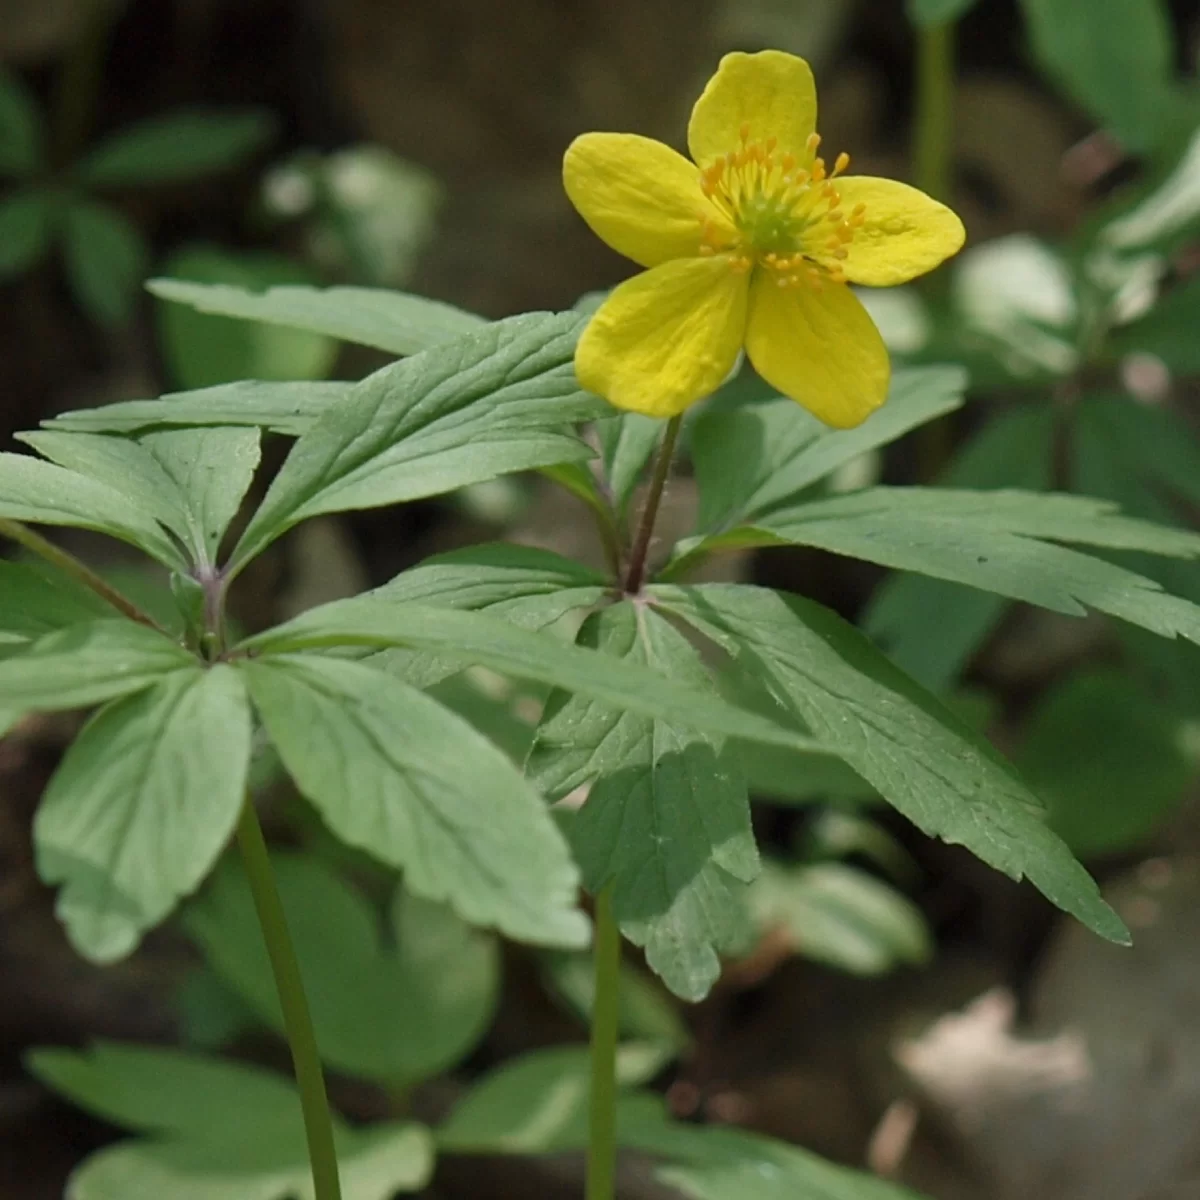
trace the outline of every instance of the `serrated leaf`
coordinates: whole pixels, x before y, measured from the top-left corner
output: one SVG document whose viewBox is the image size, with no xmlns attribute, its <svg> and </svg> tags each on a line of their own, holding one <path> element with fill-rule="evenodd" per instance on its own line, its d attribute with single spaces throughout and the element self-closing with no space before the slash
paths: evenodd
<svg viewBox="0 0 1200 1200">
<path fill-rule="evenodd" d="M 194 563 L 211 564 L 221 539 L 249 487 L 259 460 L 259 431 L 252 428 L 209 428 L 150 432 L 132 440 L 125 437 L 47 430 L 19 434 L 19 438 L 56 464 L 114 488 L 168 527 L 188 547 Z"/>
<path fill-rule="evenodd" d="M 574 377 L 573 349 L 580 322 L 574 314 L 530 314 L 489 325 L 479 333 L 397 363 L 364 380 L 334 412 L 326 415 L 296 443 L 236 549 L 236 561 L 244 562 L 301 520 L 324 513 L 376 507 L 427 497 L 515 471 L 589 457 L 586 446 L 566 431 L 571 423 L 594 415 L 603 402 L 580 391 Z"/>
<path fill-rule="evenodd" d="M 239 380 L 319 380 L 329 373 L 338 354 L 338 343 L 324 334 L 209 315 L 186 306 L 161 301 L 156 307 L 157 326 L 170 379 L 182 388 L 195 389 L 232 383 Z M 183 248 L 170 257 L 164 268 L 174 277 L 208 283 L 225 283 L 253 288 L 308 282 L 308 272 L 293 260 L 272 253 L 235 253 L 216 247 L 197 245 Z"/>
<path fill-rule="evenodd" d="M 155 630 L 122 618 L 81 623 L 46 635 L 17 657 L 0 662 L 0 691 L 5 707 L 27 712 L 52 711 L 83 707 L 149 688 L 173 672 L 191 669 L 197 661 L 181 647 Z"/>
<path fill-rule="evenodd" d="M 238 649 L 266 655 L 337 646 L 403 646 L 434 651 L 469 665 L 479 665 L 520 678 L 529 679 L 589 696 L 620 708 L 718 734 L 805 750 L 830 752 L 814 740 L 666 678 L 652 670 L 517 628 L 490 614 L 435 608 L 412 604 L 385 604 L 371 596 L 336 602 L 312 609 L 287 623 L 243 642 Z"/>
<path fill-rule="evenodd" d="M 0 203 L 0 282 L 21 274 L 44 256 L 49 248 L 53 225 L 53 210 L 51 197 L 42 190 L 29 188 L 7 196 Z"/>
<path fill-rule="evenodd" d="M 587 887 L 595 894 L 611 881 L 614 912 L 624 934 L 646 951 L 647 962 L 674 993 L 692 1002 L 704 998 L 720 974 L 719 952 L 736 947 L 744 931 L 736 891 L 758 873 L 758 859 L 745 784 L 736 758 L 720 738 L 560 693 L 551 695 L 526 770 L 551 800 L 590 784 L 587 801 L 569 823 L 568 832 Z M 579 643 L 612 657 L 647 666 L 701 693 L 716 691 L 694 649 L 665 620 L 626 601 L 591 615 L 580 630 Z"/>
<path fill-rule="evenodd" d="M 256 1067 L 159 1048 L 101 1043 L 84 1055 L 62 1050 L 38 1050 L 29 1056 L 29 1068 L 50 1086 L 96 1114 L 149 1137 L 122 1142 L 93 1154 L 71 1177 L 67 1194 L 74 1200 L 130 1200 L 134 1195 L 182 1200 L 314 1200 L 298 1094 L 284 1078 Z M 426 1185 L 433 1168 L 433 1142 L 424 1126 L 398 1122 L 353 1129 L 335 1114 L 333 1120 L 344 1200 L 391 1200 L 396 1191 L 416 1191 Z"/>
<path fill-rule="evenodd" d="M 894 888 L 859 869 L 835 861 L 784 868 L 776 864 L 765 864 L 762 875 L 750 888 L 750 906 L 757 923 L 766 931 L 783 932 L 798 954 L 856 975 L 876 976 L 903 965 L 923 965 L 933 954 L 933 939 L 921 911 Z"/>
<path fill-rule="evenodd" d="M 611 585 L 602 575 L 578 563 L 547 550 L 504 543 L 493 543 L 473 546 L 432 557 L 365 595 L 391 603 L 415 603 L 490 613 L 531 632 L 550 628 L 572 612 L 597 606 L 611 593 Z M 375 655 L 372 661 L 420 688 L 426 688 L 464 669 L 461 661 L 421 651 L 394 650 Z"/>
<path fill-rule="evenodd" d="M 933 691 L 945 692 L 999 622 L 1007 606 L 1004 597 L 925 575 L 902 573 L 892 575 L 877 588 L 860 623 L 876 643 L 881 645 L 897 665 Z M 938 483 L 955 488 L 1020 488 L 1039 492 L 1050 486 L 1055 414 L 1052 408 L 1041 402 L 1000 412 L 957 455 Z M 937 621 L 928 620 L 931 612 L 937 612 Z"/>
<path fill-rule="evenodd" d="M 1142 843 L 1181 800 L 1193 772 L 1182 745 L 1182 719 L 1128 677 L 1113 670 L 1094 670 L 1075 674 L 1048 692 L 1031 714 L 1017 762 L 1046 799 L 1050 823 L 1076 853 L 1084 856 L 1126 851 Z"/>
<path fill-rule="evenodd" d="M 1122 516 L 1111 502 L 1061 494 L 1038 495 L 1013 491 L 971 492 L 948 489 L 876 488 L 772 514 L 761 521 L 762 528 L 782 539 L 991 591 L 1070 615 L 1083 615 L 1090 607 L 1159 634 L 1200 640 L 1200 607 L 1163 591 L 1158 583 L 1101 559 L 1055 544 L 1061 541 L 1175 557 L 1194 557 L 1200 550 L 1200 535 Z"/>
<path fill-rule="evenodd" d="M 276 382 L 250 380 L 191 391 L 165 394 L 162 398 L 125 401 L 96 408 L 68 411 L 42 422 L 44 428 L 97 433 L 135 433 L 154 426 L 253 426 L 295 438 L 309 430 L 324 413 L 347 398 L 354 385 L 346 382 L 304 381 Z"/>
<path fill-rule="evenodd" d="M 63 217 L 62 245 L 67 277 L 76 299 L 97 323 L 108 329 L 125 325 L 132 315 L 137 292 L 149 263 L 149 249 L 138 230 L 122 215 L 109 206 L 78 200 L 67 208 Z"/>
<path fill-rule="evenodd" d="M 33 175 L 41 169 L 44 163 L 44 127 L 41 113 L 34 98 L 21 79 L 14 73 L 0 66 L 0 176 L 23 177 Z"/>
<path fill-rule="evenodd" d="M 550 945 L 577 946 L 587 942 L 587 922 L 575 907 L 578 874 L 564 841 L 542 801 L 503 754 L 466 723 L 423 694 L 376 669 L 342 660 L 295 656 L 255 660 L 241 665 L 262 720 L 290 775 L 340 840 L 404 871 L 409 890 L 432 901 L 446 902 L 469 923 L 496 927 L 514 938 Z"/>
<path fill-rule="evenodd" d="M 54 631 L 78 624 L 114 616 L 112 608 L 95 593 L 75 583 L 68 577 L 55 573 L 35 562 L 19 563 L 0 559 L 0 631 L 15 639 L 34 640 Z"/>
<path fill-rule="evenodd" d="M 618 514 L 625 513 L 643 471 L 663 435 L 664 421 L 629 411 L 601 418 L 596 424 L 601 446 L 604 471 L 613 507 Z"/>
<path fill-rule="evenodd" d="M 241 679 L 232 668 L 220 665 L 174 672 L 148 690 L 109 705 L 93 718 L 69 749 L 47 789 L 35 819 L 34 836 L 38 873 L 47 884 L 62 884 L 55 910 L 77 950 L 92 961 L 109 963 L 133 951 L 143 933 L 166 917 L 180 897 L 189 894 L 203 879 L 233 832 L 244 798 L 251 739 L 250 714 Z"/>
<path fill-rule="evenodd" d="M 768 688 L 784 711 L 805 724 L 923 832 L 966 847 L 988 864 L 1016 878 L 1026 877 L 1051 901 L 1109 940 L 1128 942 L 1128 934 L 1119 918 L 1103 901 L 1094 882 L 1044 822 L 1040 803 L 992 747 L 894 666 L 857 631 L 827 609 L 799 597 L 739 585 L 705 585 L 688 588 L 654 586 L 652 600 L 690 623 L 729 653 L 735 665 Z"/>
<path fill-rule="evenodd" d="M 21 521 L 83 528 L 107 534 L 133 544 L 172 568 L 186 569 L 186 562 L 157 519 L 155 513 L 138 505 L 117 489 L 76 472 L 24 455 L 0 451 L 0 516 Z"/>
<path fill-rule="evenodd" d="M 259 293 L 230 285 L 193 283 L 161 278 L 148 281 L 148 290 L 161 299 L 191 306 L 201 312 L 256 321 L 319 333 L 351 343 L 375 348 L 399 356 L 410 355 L 481 330 L 487 322 L 479 317 L 439 301 L 385 289 L 353 287 L 322 288 L 280 285 Z"/>
<path fill-rule="evenodd" d="M 910 20 L 920 27 L 958 20 L 974 7 L 978 0 L 907 0 L 907 12 Z"/>
<path fill-rule="evenodd" d="M 1111 128 L 1133 152 L 1152 149 L 1162 129 L 1173 70 L 1174 46 L 1168 14 L 1162 0 L 1021 0 L 1034 52 L 1043 67 L 1084 110 Z"/>
<path fill-rule="evenodd" d="M 394 943 L 382 941 L 378 918 L 364 899 L 322 863 L 299 855 L 274 853 L 272 865 L 306 987 L 322 1058 L 337 1069 L 393 1087 L 407 1087 L 456 1064 L 477 1042 L 490 1022 L 498 995 L 499 959 L 495 940 L 469 928 L 448 909 L 397 890 L 391 912 Z M 245 875 L 231 864 L 221 871 L 185 913 L 185 928 L 200 945 L 210 966 L 277 1034 L 285 1032 L 275 984 Z"/>
<path fill-rule="evenodd" d="M 118 187 L 179 182 L 232 167 L 261 148 L 274 135 L 275 119 L 266 110 L 220 110 L 188 109 L 161 113 L 120 130 L 101 141 L 73 168 L 76 179 L 91 187 Z"/>
<path fill-rule="evenodd" d="M 696 420 L 690 446 L 702 501 L 697 527 L 710 532 L 775 508 L 855 458 L 895 440 L 907 432 L 961 406 L 967 378 L 961 367 L 938 366 L 903 370 L 895 373 L 886 404 L 854 430 L 834 431 L 795 403 L 784 398 L 733 407 L 712 407 Z"/>
</svg>

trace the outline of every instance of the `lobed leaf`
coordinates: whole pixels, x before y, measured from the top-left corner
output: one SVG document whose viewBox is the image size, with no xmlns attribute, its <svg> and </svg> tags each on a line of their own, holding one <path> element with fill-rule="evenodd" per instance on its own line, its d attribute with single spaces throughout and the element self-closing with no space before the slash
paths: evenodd
<svg viewBox="0 0 1200 1200">
<path fill-rule="evenodd" d="M 506 757 L 472 727 L 422 693 L 377 670 L 354 662 L 308 656 L 260 658 L 240 665 L 268 733 L 298 788 L 316 807 L 327 825 L 342 841 L 404 871 L 407 888 L 428 900 L 448 903 L 465 921 L 498 928 L 515 939 L 560 946 L 579 946 L 587 941 L 587 921 L 575 907 L 578 876 L 565 842 L 541 800 Z"/>
<path fill-rule="evenodd" d="M 180 669 L 145 691 L 110 704 L 92 719 L 68 750 L 46 790 L 33 827 L 38 873 L 47 884 L 62 884 L 56 908 L 71 941 L 84 957 L 103 964 L 132 952 L 143 933 L 163 919 L 181 897 L 198 887 L 231 835 L 244 800 L 251 737 L 250 714 L 241 679 L 231 667 Z"/>
<path fill-rule="evenodd" d="M 624 933 L 646 951 L 647 962 L 675 994 L 695 1002 L 706 995 L 720 974 L 719 952 L 732 950 L 745 940 L 746 926 L 738 886 L 757 875 L 758 859 L 745 784 L 737 759 L 720 738 L 560 692 L 551 696 L 527 764 L 529 776 L 553 800 L 590 784 L 587 799 L 567 827 L 587 888 L 595 894 L 611 881 L 614 911 Z M 605 655 L 646 666 L 703 694 L 716 691 L 693 647 L 662 618 L 627 601 L 592 614 L 580 630 L 579 643 Z"/>
<path fill-rule="evenodd" d="M 1040 803 L 989 744 L 889 662 L 859 632 L 825 608 L 799 597 L 738 585 L 707 585 L 685 588 L 659 585 L 651 589 L 651 601 L 688 622 L 728 652 L 735 668 L 766 686 L 789 717 L 801 721 L 922 831 L 968 848 L 985 862 L 1017 879 L 1027 877 L 1048 899 L 1109 940 L 1126 942 L 1129 935 L 1115 913 L 1104 903 L 1095 884 L 1044 821 Z"/>
<path fill-rule="evenodd" d="M 334 412 L 327 413 L 296 443 L 235 550 L 235 560 L 243 563 L 301 520 L 324 513 L 383 506 L 438 494 L 510 472 L 589 457 L 588 448 L 566 431 L 571 423 L 595 415 L 603 402 L 580 391 L 575 380 L 572 356 L 580 321 L 575 315 L 529 314 L 486 326 L 482 331 L 386 368 L 360 383 Z"/>
<path fill-rule="evenodd" d="M 149 263 L 150 251 L 140 232 L 119 212 L 109 206 L 79 200 L 68 207 L 63 216 L 62 243 L 67 279 L 78 302 L 98 324 L 111 329 L 125 325 L 132 316 L 138 289 Z"/>
</svg>

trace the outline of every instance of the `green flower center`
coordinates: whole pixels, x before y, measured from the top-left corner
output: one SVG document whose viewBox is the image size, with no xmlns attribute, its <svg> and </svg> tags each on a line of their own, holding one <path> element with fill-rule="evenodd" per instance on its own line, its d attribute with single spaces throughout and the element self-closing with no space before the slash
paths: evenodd
<svg viewBox="0 0 1200 1200">
<path fill-rule="evenodd" d="M 865 206 L 859 205 L 849 214 L 844 213 L 835 180 L 849 167 L 849 155 L 841 153 L 831 173 L 816 152 L 821 140 L 815 133 L 808 140 L 803 163 L 793 153 L 777 154 L 775 138 L 752 143 L 747 125 L 742 127 L 740 148 L 717 159 L 701 172 L 701 190 L 737 232 L 731 240 L 728 229 L 710 218 L 703 219 L 701 254 L 729 254 L 732 268 L 744 272 L 757 267 L 771 272 L 780 287 L 807 285 L 819 290 L 826 282 L 845 283 L 843 263 L 848 256 L 848 247 L 865 218 Z"/>
</svg>

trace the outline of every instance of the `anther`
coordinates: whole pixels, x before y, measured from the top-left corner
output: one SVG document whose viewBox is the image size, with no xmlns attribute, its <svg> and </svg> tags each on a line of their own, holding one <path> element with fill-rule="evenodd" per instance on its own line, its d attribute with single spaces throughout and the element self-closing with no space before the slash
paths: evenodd
<svg viewBox="0 0 1200 1200">
<path fill-rule="evenodd" d="M 850 164 L 850 155 L 843 150 L 838 156 L 835 162 L 834 172 L 835 176 L 846 171 Z"/>
<path fill-rule="evenodd" d="M 743 122 L 740 127 L 739 131 L 740 139 L 743 143 L 749 142 L 750 126 L 748 122 Z"/>
<path fill-rule="evenodd" d="M 818 133 L 814 132 L 807 138 L 806 146 L 809 152 L 815 154 L 821 143 L 821 137 Z"/>
</svg>

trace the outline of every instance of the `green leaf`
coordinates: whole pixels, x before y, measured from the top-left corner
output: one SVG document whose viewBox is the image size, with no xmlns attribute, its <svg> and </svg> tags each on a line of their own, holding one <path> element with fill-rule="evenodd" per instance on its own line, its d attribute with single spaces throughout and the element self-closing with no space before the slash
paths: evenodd
<svg viewBox="0 0 1200 1200">
<path fill-rule="evenodd" d="M 135 400 L 62 413 L 43 422 L 44 427 L 76 432 L 133 433 L 158 425 L 211 426 L 254 426 L 295 438 L 308 431 L 325 412 L 344 401 L 355 385 L 344 382 L 266 382 L 249 380 L 186 392 L 170 393 L 158 399 Z"/>
<path fill-rule="evenodd" d="M 1162 0 L 1021 0 L 1033 49 L 1042 66 L 1081 107 L 1112 130 L 1133 152 L 1153 148 L 1161 132 L 1173 73 L 1174 48 L 1168 15 Z"/>
<path fill-rule="evenodd" d="M 364 898 L 319 861 L 297 854 L 272 854 L 272 865 L 303 975 L 322 1058 L 337 1069 L 394 1087 L 407 1087 L 456 1064 L 478 1042 L 491 1020 L 499 990 L 499 956 L 495 940 L 468 927 L 448 909 L 397 890 L 390 914 L 394 943 L 382 941 L 378 918 Z M 210 966 L 277 1034 L 285 1032 L 275 984 L 245 875 L 232 865 L 221 871 L 185 913 L 185 927 L 201 947 Z"/>
<path fill-rule="evenodd" d="M 207 565 L 213 561 L 220 542 L 249 487 L 259 460 L 259 431 L 252 428 L 208 428 L 151 432 L 133 440 L 122 437 L 48 430 L 19 434 L 19 438 L 58 465 L 118 490 L 174 532 L 190 552 L 194 562 Z"/>
<path fill-rule="evenodd" d="M 618 514 L 625 513 L 641 476 L 642 472 L 662 437 L 664 423 L 661 419 L 649 417 L 636 413 L 627 412 L 604 417 L 597 421 L 596 428 L 600 439 L 604 469 L 613 507 Z"/>
<path fill-rule="evenodd" d="M 0 559 L 0 631 L 14 639 L 35 640 L 46 634 L 74 625 L 114 616 L 114 610 L 95 593 L 34 561 L 18 563 Z"/>
<path fill-rule="evenodd" d="M 169 674 L 195 666 L 195 659 L 178 645 L 154 630 L 122 618 L 73 625 L 39 639 L 23 654 L 0 662 L 0 692 L 6 709 L 15 708 L 22 712 L 55 711 L 88 706 L 151 687 Z"/>
<path fill-rule="evenodd" d="M 67 1190 L 73 1200 L 129 1200 L 136 1196 L 197 1200 L 314 1200 L 298 1094 L 288 1081 L 261 1068 L 160 1048 L 100 1043 L 84 1054 L 48 1048 L 30 1054 L 29 1069 L 47 1084 L 96 1115 L 149 1136 L 125 1141 L 94 1154 L 73 1174 Z M 353 1129 L 336 1115 L 333 1119 L 344 1200 L 391 1200 L 396 1191 L 418 1191 L 427 1183 L 433 1168 L 433 1142 L 423 1126 L 398 1122 Z"/>
<path fill-rule="evenodd" d="M 137 546 L 168 566 L 179 569 L 187 567 L 183 557 L 157 520 L 154 512 L 141 507 L 116 488 L 76 472 L 24 455 L 0 451 L 0 517 L 43 524 L 71 526 L 108 534 Z"/>
<path fill-rule="evenodd" d="M 909 18 L 915 25 L 922 26 L 934 25 L 958 20 L 974 7 L 978 0 L 907 0 L 907 10 Z"/>
<path fill-rule="evenodd" d="M 705 1200 L 798 1200 L 920 1200 L 914 1193 L 885 1181 L 833 1164 L 799 1148 L 740 1130 L 669 1121 L 661 1097 L 635 1092 L 618 1098 L 618 1143 L 678 1164 L 658 1172 L 659 1178 Z M 528 1154 L 585 1149 L 588 1137 L 586 1120 L 588 1068 L 584 1050 L 561 1049 L 539 1052 L 505 1064 L 482 1079 L 435 1134 L 441 1151 L 464 1154 Z"/>
<path fill-rule="evenodd" d="M 193 283 L 161 278 L 149 281 L 148 290 L 161 299 L 191 306 L 201 312 L 255 321 L 318 333 L 359 345 L 376 348 L 398 356 L 410 355 L 482 330 L 485 320 L 448 304 L 386 289 L 351 287 L 320 288 L 282 285 L 260 293 L 229 285 Z"/>
<path fill-rule="evenodd" d="M 67 277 L 76 299 L 97 323 L 107 328 L 121 327 L 131 318 L 138 287 L 144 277 L 150 257 L 149 250 L 139 231 L 122 215 L 108 206 L 79 200 L 68 207 L 64 213 L 63 248 Z"/>
<path fill-rule="evenodd" d="M 0 201 L 0 282 L 20 275 L 44 256 L 49 247 L 53 223 L 53 203 L 48 194 L 42 190 L 29 188 L 11 194 Z"/>
<path fill-rule="evenodd" d="M 701 497 L 699 529 L 714 530 L 773 509 L 859 456 L 895 440 L 907 432 L 961 406 L 966 382 L 965 372 L 959 367 L 942 366 L 901 370 L 895 374 L 886 404 L 854 430 L 834 431 L 795 403 L 783 398 L 731 408 L 713 407 L 698 417 L 692 435 L 691 450 Z"/>
<path fill-rule="evenodd" d="M 580 647 L 562 644 L 546 636 L 517 628 L 491 614 L 441 609 L 413 604 L 385 604 L 370 596 L 321 605 L 278 627 L 244 641 L 238 649 L 267 655 L 337 646 L 406 646 L 438 652 L 468 665 L 481 665 L 515 677 L 533 680 L 585 695 L 619 708 L 709 732 L 769 744 L 825 752 L 833 752 L 815 741 L 705 694 L 699 693 L 644 667 Z"/>
<path fill-rule="evenodd" d="M 1181 800 L 1193 772 L 1183 749 L 1181 719 L 1144 691 L 1135 681 L 1113 670 L 1100 669 L 1075 674 L 1045 695 L 1032 715 L 1016 762 L 1047 801 L 1050 823 L 1079 856 L 1089 856 L 1126 851 L 1142 843 Z"/>
<path fill-rule="evenodd" d="M 1170 290 L 1157 302 L 1147 315 L 1132 324 L 1113 331 L 1108 347 L 1117 354 L 1148 353 L 1158 356 L 1175 375 L 1200 375 L 1200 348 L 1194 335 L 1200 320 L 1200 277 L 1193 277 Z M 1130 407 L 1134 406 L 1132 401 L 1126 400 Z M 1083 407 L 1091 406 L 1090 399 Z"/>
<path fill-rule="evenodd" d="M 874 593 L 861 622 L 866 631 L 904 671 L 935 692 L 946 692 L 997 625 L 1008 605 L 1002 596 L 928 576 L 904 573 L 891 575 Z M 1039 492 L 1050 486 L 1055 412 L 1040 400 L 1037 404 L 1009 409 L 992 418 L 955 458 L 938 483 L 957 488 L 1021 488 Z M 930 612 L 937 612 L 937 621 L 928 620 Z"/>
<path fill-rule="evenodd" d="M 588 1091 L 590 1077 L 588 1050 L 580 1046 L 565 1046 L 535 1051 L 488 1072 L 470 1091 L 434 1133 L 439 1151 L 456 1154 L 498 1153 L 507 1154 L 539 1154 L 585 1146 Z M 630 1086 L 646 1079 L 646 1064 L 656 1062 L 657 1054 L 635 1043 L 619 1048 L 617 1067 L 618 1084 Z"/>
<path fill-rule="evenodd" d="M 293 448 L 234 553 L 242 563 L 298 522 L 323 513 L 384 506 L 438 494 L 514 471 L 587 457 L 591 452 L 565 429 L 572 422 L 594 416 L 602 402 L 580 391 L 574 377 L 573 349 L 580 322 L 575 315 L 530 314 L 497 323 L 451 344 L 397 363 L 364 380 L 335 411 L 327 413 Z"/>
<path fill-rule="evenodd" d="M 768 687 L 784 712 L 804 723 L 922 831 L 968 848 L 985 862 L 1015 878 L 1026 877 L 1053 902 L 1111 941 L 1128 941 L 1128 933 L 1115 913 L 1101 900 L 1097 886 L 1046 824 L 1038 801 L 991 746 L 879 653 L 862 635 L 827 609 L 801 598 L 739 585 L 708 585 L 689 588 L 654 586 L 651 599 L 684 619 L 723 648 L 741 670 Z"/>
<path fill-rule="evenodd" d="M 133 951 L 143 933 L 161 921 L 204 878 L 234 830 L 244 797 L 251 738 L 250 714 L 241 679 L 231 667 L 177 671 L 148 690 L 113 703 L 94 717 L 69 749 L 49 785 L 35 819 L 34 834 L 38 873 L 47 884 L 62 884 L 56 910 L 77 950 L 92 961 L 109 963 Z"/>
<path fill-rule="evenodd" d="M 187 109 L 158 114 L 114 133 L 95 146 L 74 168 L 75 177 L 88 187 L 119 187 L 180 182 L 232 167 L 259 150 L 276 132 L 273 115 L 263 110 L 219 110 Z"/>
<path fill-rule="evenodd" d="M 800 955 L 856 975 L 869 976 L 882 974 L 903 965 L 920 965 L 932 958 L 933 940 L 921 911 L 894 888 L 859 869 L 832 861 L 786 869 L 775 864 L 765 864 L 762 876 L 750 887 L 750 907 L 758 925 L 765 930 L 782 931 Z"/>
<path fill-rule="evenodd" d="M 587 800 L 567 828 L 588 889 L 595 894 L 612 882 L 614 912 L 627 938 L 645 949 L 647 962 L 674 993 L 690 1001 L 702 1000 L 720 975 L 719 951 L 736 948 L 745 934 L 737 886 L 756 877 L 758 861 L 745 784 L 736 758 L 719 738 L 559 692 L 550 698 L 526 770 L 552 801 L 590 784 Z M 694 649 L 666 620 L 627 601 L 591 615 L 580 630 L 579 643 L 611 657 L 644 665 L 702 694 L 716 691 Z"/>
<path fill-rule="evenodd" d="M 198 389 L 247 379 L 269 381 L 322 379 L 330 371 L 338 354 L 338 342 L 324 334 L 204 314 L 189 307 L 161 301 L 156 307 L 159 336 L 172 380 L 183 388 Z M 291 260 L 275 254 L 235 254 L 217 247 L 191 246 L 173 254 L 165 265 L 172 277 L 197 281 L 229 283 L 257 289 L 272 284 L 306 282 L 308 272 Z"/>
<path fill-rule="evenodd" d="M 404 871 L 409 890 L 432 901 L 445 901 L 468 922 L 496 927 L 514 938 L 550 945 L 577 946 L 587 941 L 587 923 L 575 907 L 578 874 L 565 843 L 543 803 L 504 754 L 463 721 L 420 692 L 374 668 L 341 660 L 294 656 L 242 663 L 254 701 L 290 775 L 340 840 Z"/>
<path fill-rule="evenodd" d="M 946 489 L 874 488 L 773 514 L 760 523 L 768 532 L 788 541 L 965 584 L 1070 615 L 1083 615 L 1090 607 L 1160 634 L 1200 640 L 1200 607 L 1166 592 L 1154 581 L 1100 559 L 1054 544 L 1060 541 L 1170 556 L 1191 557 L 1200 552 L 1200 535 L 1120 516 L 1111 502 L 1061 494 L 1039 495 L 1014 491 L 974 492 Z"/>
<path fill-rule="evenodd" d="M 36 174 L 44 166 L 44 130 L 42 116 L 34 98 L 16 73 L 0 67 L 0 176 L 26 177 Z M 0 233 L 0 247 L 5 242 Z"/>
<path fill-rule="evenodd" d="M 598 605 L 611 593 L 611 585 L 601 574 L 550 551 L 504 543 L 493 543 L 474 546 L 432 557 L 365 595 L 391 603 L 416 603 L 491 613 L 523 629 L 534 631 L 549 629 L 573 612 Z M 417 687 L 426 688 L 462 670 L 464 664 L 456 658 L 409 650 L 389 650 L 375 656 L 372 661 Z"/>
</svg>

